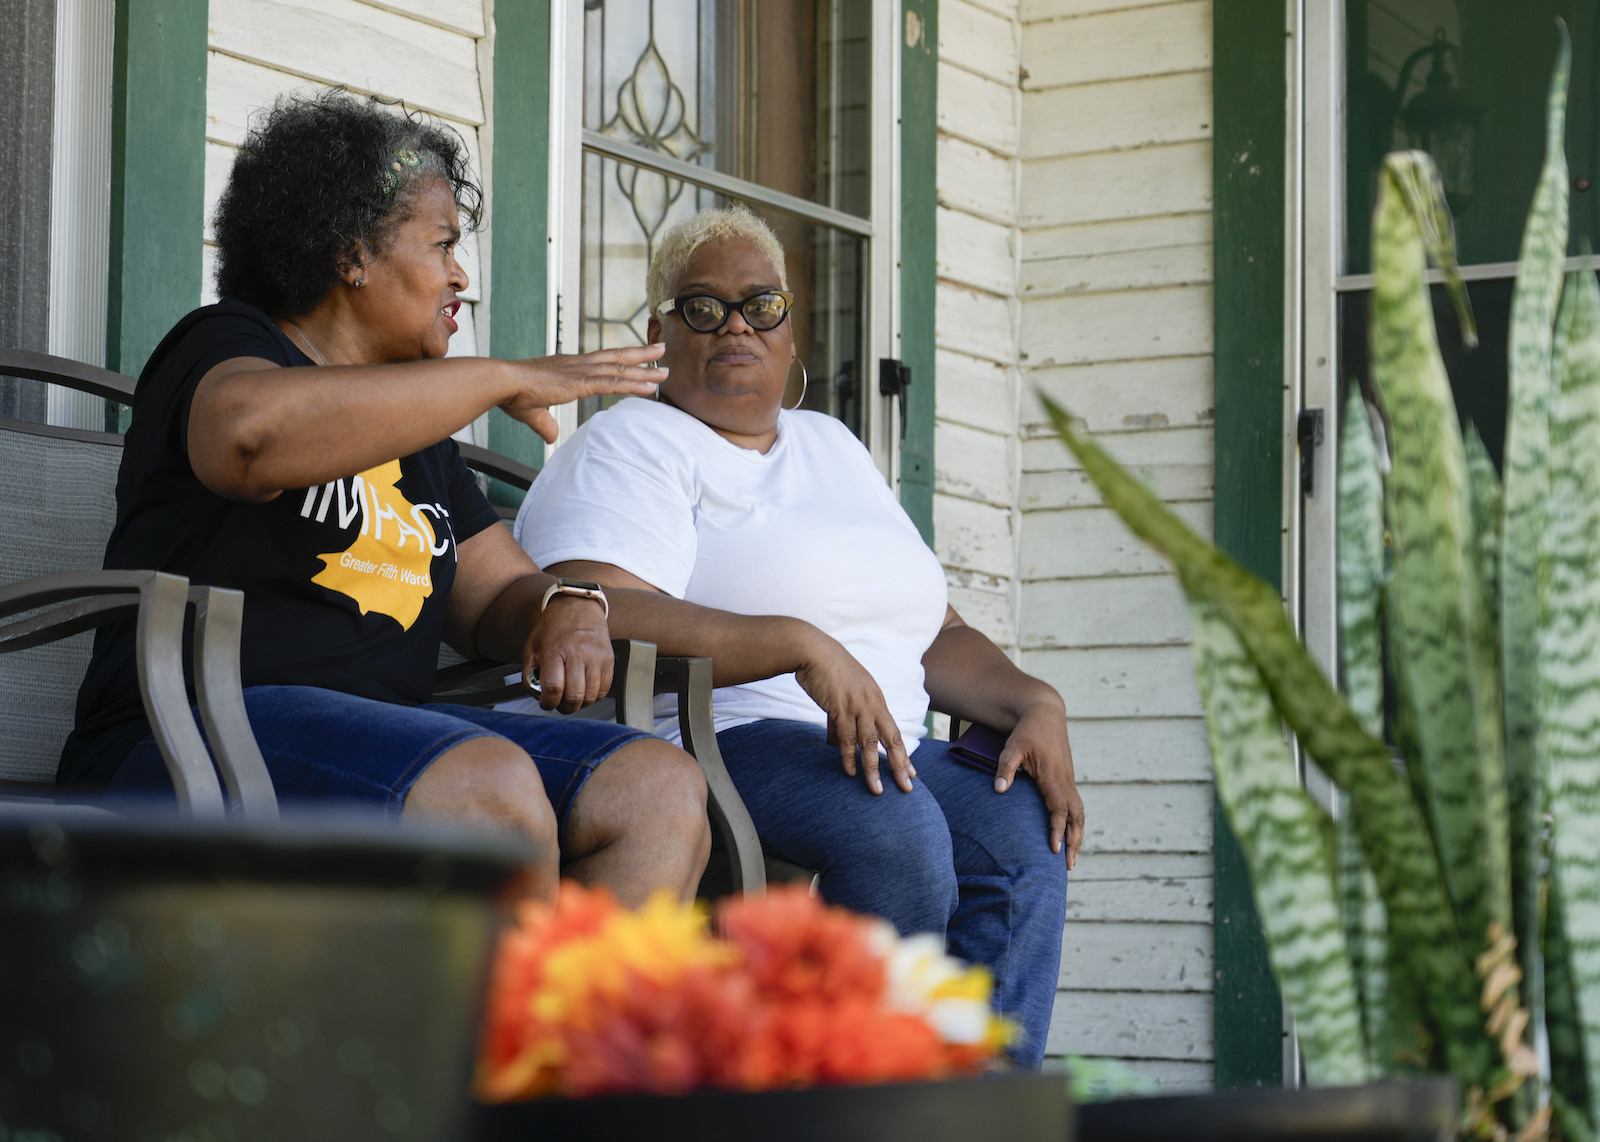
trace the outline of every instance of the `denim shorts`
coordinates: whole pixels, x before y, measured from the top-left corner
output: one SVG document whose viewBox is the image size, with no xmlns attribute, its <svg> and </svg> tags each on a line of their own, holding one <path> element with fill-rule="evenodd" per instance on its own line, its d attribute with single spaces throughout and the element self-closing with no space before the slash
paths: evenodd
<svg viewBox="0 0 1600 1142">
<path fill-rule="evenodd" d="M 497 736 L 509 739 L 529 754 L 537 766 L 562 833 L 575 798 L 598 764 L 627 742 L 651 736 L 635 729 L 607 722 L 559 717 L 538 717 L 449 704 L 403 706 L 314 687 L 255 686 L 244 690 L 246 711 L 282 807 L 291 812 L 297 808 L 365 805 L 397 818 L 411 786 L 430 763 L 449 750 L 474 738 Z M 132 750 L 107 785 L 101 804 L 172 800 L 174 795 L 164 760 L 152 737 L 147 737 Z"/>
</svg>

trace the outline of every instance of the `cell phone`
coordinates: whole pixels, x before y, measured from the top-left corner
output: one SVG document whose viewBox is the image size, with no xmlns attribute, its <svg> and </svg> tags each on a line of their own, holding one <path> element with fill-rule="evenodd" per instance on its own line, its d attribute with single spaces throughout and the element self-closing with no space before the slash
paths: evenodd
<svg viewBox="0 0 1600 1142">
<path fill-rule="evenodd" d="M 973 723 L 961 734 L 951 742 L 949 753 L 952 758 L 972 767 L 990 773 L 998 772 L 999 758 L 1008 736 L 982 724 Z"/>
</svg>

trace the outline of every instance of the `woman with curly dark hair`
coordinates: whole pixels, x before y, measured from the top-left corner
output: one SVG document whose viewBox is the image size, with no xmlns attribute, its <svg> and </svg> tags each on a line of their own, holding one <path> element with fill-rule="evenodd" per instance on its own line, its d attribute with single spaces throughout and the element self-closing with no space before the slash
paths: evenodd
<svg viewBox="0 0 1600 1142">
<path fill-rule="evenodd" d="M 140 377 L 118 483 L 118 518 L 105 555 L 107 568 L 158 568 L 246 592 L 242 657 L 247 711 L 286 813 L 309 803 L 362 802 L 401 818 L 445 818 L 519 830 L 550 855 L 534 870 L 537 892 L 553 894 L 558 871 L 640 900 L 658 886 L 692 895 L 709 848 L 703 781 L 692 758 L 659 739 L 604 722 L 514 715 L 427 703 L 441 637 L 464 654 L 498 656 L 540 679 L 541 705 L 572 711 L 610 688 L 609 600 L 597 588 L 544 575 L 511 538 L 465 468 L 450 435 L 496 406 L 553 441 L 550 406 L 597 393 L 651 393 L 665 371 L 643 367 L 661 355 L 657 346 L 524 361 L 445 356 L 467 278 L 454 254 L 463 228 L 478 223 L 481 199 L 454 132 L 401 109 L 337 92 L 279 102 L 242 145 L 216 215 L 221 302 L 186 315 L 160 344 Z M 61 779 L 97 801 L 173 795 L 134 681 L 132 624 L 103 629 L 78 700 L 78 724 L 63 753 Z"/>
</svg>

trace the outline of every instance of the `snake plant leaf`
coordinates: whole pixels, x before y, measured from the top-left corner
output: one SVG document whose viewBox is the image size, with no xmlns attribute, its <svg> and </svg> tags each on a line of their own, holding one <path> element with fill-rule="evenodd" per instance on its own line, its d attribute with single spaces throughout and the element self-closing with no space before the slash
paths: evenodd
<svg viewBox="0 0 1600 1142">
<path fill-rule="evenodd" d="M 1592 1137 L 1593 1132 L 1588 1124 L 1589 1086 L 1577 997 L 1570 972 L 1570 955 L 1565 934 L 1559 885 L 1551 878 L 1544 931 L 1545 989 L 1545 1013 L 1550 1059 L 1551 1097 L 1557 1108 L 1557 1119 L 1569 1139 Z M 1581 1120 L 1582 1131 L 1574 1129 L 1570 1121 L 1575 1118 Z"/>
<path fill-rule="evenodd" d="M 1386 156 L 1373 223 L 1374 290 L 1371 303 L 1372 377 L 1389 419 L 1392 463 L 1385 485 L 1386 516 L 1394 549 L 1386 612 L 1394 667 L 1410 702 L 1421 756 L 1407 760 L 1419 766 L 1433 835 L 1467 955 L 1474 958 L 1488 947 L 1491 924 L 1512 927 L 1511 892 L 1499 666 L 1475 544 L 1465 453 L 1450 386 L 1439 351 L 1426 272 L 1426 253 L 1443 260 L 1449 281 L 1454 253 L 1446 240 L 1450 225 L 1436 168 L 1423 152 L 1404 152 Z M 1451 291 L 1464 302 L 1465 288 L 1456 280 Z"/>
<path fill-rule="evenodd" d="M 1377 880 L 1390 916 L 1392 938 L 1405 948 L 1426 999 L 1435 1041 L 1441 1044 L 1449 1066 L 1465 1086 L 1485 1083 L 1492 1065 L 1491 1043 L 1482 1028 L 1472 967 L 1463 952 L 1429 833 L 1406 783 L 1393 766 L 1386 745 L 1366 731 L 1292 631 L 1278 592 L 1199 536 L 1090 439 L 1074 430 L 1068 414 L 1042 393 L 1040 398 L 1055 428 L 1112 509 L 1132 531 L 1164 553 L 1174 564 L 1188 597 L 1212 603 L 1243 644 L 1269 690 L 1276 709 L 1331 780 L 1349 794 L 1364 853 Z"/>
<path fill-rule="evenodd" d="M 1600 593 L 1600 355 L 1600 286 L 1589 270 L 1571 277 L 1559 327 L 1565 335 L 1558 355 L 1563 365 L 1558 391 L 1551 405 L 1548 517 L 1539 562 L 1538 720 L 1536 737 L 1538 765 L 1547 777 L 1547 798 L 1552 830 L 1552 865 L 1559 889 L 1570 979 L 1576 996 L 1591 1101 L 1588 1107 L 1591 1122 L 1600 1120 L 1594 1094 L 1600 1091 L 1600 849 L 1595 842 L 1600 823 Z"/>
<path fill-rule="evenodd" d="M 1346 696 L 1353 713 L 1374 737 L 1381 736 L 1383 719 L 1383 670 L 1380 607 L 1383 573 L 1383 491 L 1379 457 L 1365 403 L 1358 388 L 1352 385 L 1345 407 L 1339 448 L 1337 564 L 1340 662 Z M 1345 935 L 1355 973 L 1371 1069 L 1377 1075 L 1391 1068 L 1387 917 L 1376 882 L 1361 852 L 1359 838 L 1346 802 L 1338 822 L 1338 882 Z"/>
<path fill-rule="evenodd" d="M 1502 487 L 1493 461 L 1475 425 L 1468 423 L 1465 430 L 1465 448 L 1469 481 L 1471 514 L 1480 577 L 1484 585 L 1496 646 L 1498 647 L 1500 584 L 1500 533 L 1503 505 Z"/>
<path fill-rule="evenodd" d="M 1257 669 L 1228 625 L 1209 603 L 1190 600 L 1191 642 L 1213 757 L 1216 788 L 1245 853 L 1273 967 L 1302 1048 L 1309 1080 L 1315 1085 L 1357 1084 L 1369 1078 L 1354 975 L 1345 944 L 1335 888 L 1333 860 L 1322 834 L 1327 817 L 1300 784 L 1282 726 Z"/>
<path fill-rule="evenodd" d="M 1539 772 L 1536 753 L 1538 622 L 1538 554 L 1548 495 L 1549 406 L 1554 386 L 1552 327 L 1560 294 L 1568 238 L 1569 178 L 1564 149 L 1567 90 L 1571 48 L 1566 25 L 1558 20 L 1559 49 L 1548 91 L 1545 157 L 1524 231 L 1511 310 L 1508 409 L 1504 465 L 1500 619 L 1507 771 L 1517 934 L 1524 947 L 1537 940 L 1536 919 L 1525 905 L 1538 878 L 1544 811 L 1544 775 Z"/>
</svg>

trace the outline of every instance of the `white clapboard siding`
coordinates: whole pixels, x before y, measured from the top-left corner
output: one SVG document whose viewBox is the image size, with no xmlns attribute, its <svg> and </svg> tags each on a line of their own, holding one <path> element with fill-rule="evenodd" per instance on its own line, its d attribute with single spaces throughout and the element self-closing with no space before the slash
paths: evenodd
<svg viewBox="0 0 1600 1142">
<path fill-rule="evenodd" d="M 938 70 L 938 128 L 945 133 L 1007 156 L 1015 156 L 1018 148 L 1019 132 L 1018 112 L 1019 94 L 1014 82 L 1002 83 L 941 61 Z"/>
<path fill-rule="evenodd" d="M 1014 434 L 1002 435 L 954 423 L 940 424 L 935 456 L 935 487 L 938 492 L 1008 508 L 1017 502 L 1016 477 L 1016 440 Z"/>
<path fill-rule="evenodd" d="M 1014 301 L 949 281 L 939 281 L 936 290 L 936 344 L 940 347 L 1008 365 L 1016 364 L 1017 347 L 1013 314 Z"/>
<path fill-rule="evenodd" d="M 1021 295 L 1030 299 L 1058 293 L 1098 292 L 1210 283 L 1214 269 L 1211 218 L 1207 213 L 1103 222 L 1032 230 L 1025 234 L 1021 257 Z"/>
<path fill-rule="evenodd" d="M 1160 574 L 1170 570 L 1170 564 L 1131 532 L 1114 513 L 1104 507 L 1028 513 L 1020 547 L 1021 572 L 1025 579 Z M 1174 513 L 1203 535 L 1211 535 L 1213 512 L 1210 502 L 1174 504 Z"/>
<path fill-rule="evenodd" d="M 1022 336 L 1030 363 L 1037 367 L 1122 360 L 1194 356 L 1211 352 L 1213 332 L 1212 292 L 1208 285 L 1108 293 L 1063 295 L 1030 300 L 1022 312 Z"/>
<path fill-rule="evenodd" d="M 1160 427 L 1097 435 L 1096 440 L 1108 453 L 1123 465 L 1138 471 L 1154 466 L 1211 464 L 1213 457 L 1215 437 L 1208 427 Z M 1043 434 L 1050 430 L 1041 424 L 1039 434 L 1031 436 L 1024 442 L 1024 467 L 1031 472 L 1081 468 L 1074 456 L 1057 437 Z"/>
<path fill-rule="evenodd" d="M 1049 395 L 1203 535 L 1211 532 L 1213 493 L 1211 0 L 1022 0 L 1022 129 L 1019 144 L 1019 418 L 1021 489 L 1018 547 L 1020 661 L 1060 690 L 1068 704 L 1075 762 L 1088 816 L 1084 853 L 1073 876 L 1060 987 L 1048 1053 L 1122 1059 L 1168 1089 L 1200 1089 L 1210 1084 L 1212 955 L 1211 785 L 1208 747 L 1187 641 L 1187 613 L 1170 567 L 1111 514 L 1047 421 L 1037 393 Z"/>
<path fill-rule="evenodd" d="M 938 197 L 939 205 L 1013 227 L 1017 218 L 1017 202 L 1016 189 L 1017 167 L 1014 159 L 984 147 L 941 133 L 937 141 Z"/>
<path fill-rule="evenodd" d="M 938 233 L 936 263 L 938 277 L 1008 298 L 1014 296 L 1017 288 L 1017 264 L 1014 227 L 974 216 L 962 211 L 939 207 L 937 214 Z"/>
<path fill-rule="evenodd" d="M 1020 663 L 1026 671 L 1046 681 L 1062 693 L 1069 717 L 1197 717 L 1202 712 L 1188 647 L 1123 646 L 1110 648 L 1061 649 L 1023 649 Z M 1209 838 L 1210 823 L 1207 819 L 1204 830 Z"/>
<path fill-rule="evenodd" d="M 479 39 L 485 35 L 484 6 L 483 0 L 363 0 L 369 5 L 444 29 Z"/>
<path fill-rule="evenodd" d="M 1212 949 L 1212 927 L 1203 923 L 1082 923 L 1067 926 L 1059 980 L 1061 988 L 1090 991 L 1209 991 Z"/>
<path fill-rule="evenodd" d="M 1043 434 L 1049 426 L 1042 406 L 1037 402 L 1036 393 L 1042 392 L 1096 433 L 1171 428 L 1203 428 L 1209 440 L 1214 419 L 1213 357 L 1208 355 L 1096 363 L 1032 370 L 1021 395 L 1023 432 Z"/>
<path fill-rule="evenodd" d="M 957 422 L 993 432 L 1014 434 L 1018 426 L 1015 369 L 999 362 L 979 359 L 953 351 L 938 349 L 935 356 L 937 383 L 935 391 L 936 418 L 946 422 Z"/>
<path fill-rule="evenodd" d="M 1021 155 L 1024 159 L 1125 149 L 1141 146 L 1211 138 L 1212 94 L 1210 70 L 1157 76 L 1146 76 L 1086 85 L 1030 90 L 1024 93 Z"/>
<path fill-rule="evenodd" d="M 1011 13 L 981 7 L 966 0 L 941 0 L 939 7 L 939 60 L 995 81 L 1008 88 L 1015 86 L 1020 57 L 1016 26 Z"/>
<path fill-rule="evenodd" d="M 1174 574 L 1032 581 L 1023 586 L 1021 644 L 1028 649 L 1105 647 L 1132 644 L 1144 646 L 1187 645 L 1189 624 L 1183 593 Z"/>
<path fill-rule="evenodd" d="M 1128 719 L 1081 717 L 1074 720 L 1069 730 L 1079 780 L 1092 783 L 1116 783 L 1209 781 L 1212 773 L 1205 726 L 1200 718 Z"/>
<path fill-rule="evenodd" d="M 951 496 L 941 495 L 934 498 L 935 551 L 947 569 L 975 572 L 1008 581 L 1015 573 L 1016 563 L 1013 514 L 1009 509 Z"/>
<path fill-rule="evenodd" d="M 1210 70 L 1212 55 L 1211 0 L 1185 0 L 1181 2 L 1110 11 L 1093 11 L 1057 19 L 1042 19 L 1024 26 L 1022 65 L 1030 74 L 1025 86 L 1030 90 L 1137 77 Z M 1088 4 L 1068 5 L 1082 11 Z M 1111 3 L 1094 7 L 1113 8 Z"/>
<path fill-rule="evenodd" d="M 970 586 L 957 581 L 965 576 L 951 574 L 949 586 L 949 605 L 955 609 L 967 625 L 983 633 L 999 646 L 1007 647 L 1016 643 L 1016 630 L 1014 620 L 1014 606 L 1009 592 L 1002 588 Z"/>
<path fill-rule="evenodd" d="M 1091 507 L 1101 503 L 1099 492 L 1083 471 L 1064 470 L 1027 472 L 1023 475 L 1021 504 L 1025 511 L 1053 508 Z M 1138 471 L 1147 486 L 1161 498 L 1168 501 L 1207 500 L 1212 498 L 1214 482 L 1214 467 L 1209 464 L 1152 466 Z"/>
<path fill-rule="evenodd" d="M 1025 228 L 1210 211 L 1212 203 L 1212 147 L 1209 140 L 1170 144 L 1124 151 L 1106 151 L 1026 161 L 1022 164 L 1021 221 Z"/>
<path fill-rule="evenodd" d="M 477 45 L 473 36 L 457 33 L 355 0 L 212 0 L 208 11 L 211 48 L 295 76 L 406 100 L 414 106 L 476 126 L 484 121 L 482 94 L 477 73 Z"/>
<path fill-rule="evenodd" d="M 1211 923 L 1213 915 L 1214 881 L 1211 855 L 1174 853 L 1115 853 L 1084 848 L 1071 875 L 1067 912 L 1068 923 L 1129 922 Z"/>
<path fill-rule="evenodd" d="M 1058 995 L 1047 1051 L 1051 1055 L 1107 1056 L 1127 1058 L 1208 1061 L 1213 1057 L 1212 1001 L 1210 992 L 1108 992 L 1074 991 Z"/>
</svg>

